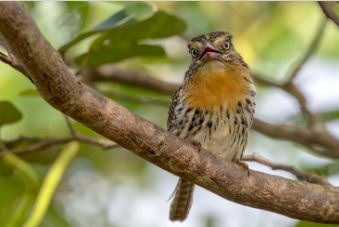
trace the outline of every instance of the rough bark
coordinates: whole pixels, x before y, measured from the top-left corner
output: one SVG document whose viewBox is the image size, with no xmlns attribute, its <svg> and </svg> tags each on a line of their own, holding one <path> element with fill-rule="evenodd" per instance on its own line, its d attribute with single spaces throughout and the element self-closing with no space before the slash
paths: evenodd
<svg viewBox="0 0 339 227">
<path fill-rule="evenodd" d="M 0 2 L 0 30 L 16 58 L 23 64 L 43 98 L 54 107 L 82 123 L 100 134 L 109 138 L 143 158 L 172 173 L 189 180 L 225 198 L 245 205 L 275 212 L 299 219 L 328 223 L 339 223 L 339 189 L 331 186 L 325 186 L 295 181 L 251 170 L 249 176 L 243 168 L 233 163 L 220 160 L 204 150 L 197 152 L 195 147 L 147 121 L 133 114 L 113 101 L 109 100 L 89 87 L 80 82 L 67 68 L 58 52 L 52 48 L 42 35 L 30 16 L 20 4 L 15 2 Z"/>
</svg>

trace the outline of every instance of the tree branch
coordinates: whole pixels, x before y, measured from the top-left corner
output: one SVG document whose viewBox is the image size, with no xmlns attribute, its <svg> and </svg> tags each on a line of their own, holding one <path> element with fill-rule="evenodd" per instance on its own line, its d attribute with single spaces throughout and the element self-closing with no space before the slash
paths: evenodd
<svg viewBox="0 0 339 227">
<path fill-rule="evenodd" d="M 255 171 L 250 171 L 250 177 L 246 170 L 234 163 L 221 160 L 203 149 L 198 153 L 194 146 L 149 122 L 133 114 L 113 101 L 109 100 L 82 83 L 74 76 L 63 62 L 61 57 L 44 38 L 24 8 L 16 2 L 0 2 L 0 30 L 17 58 L 23 63 L 44 99 L 57 109 L 77 120 L 100 134 L 109 138 L 143 158 L 172 173 L 189 180 L 227 199 L 249 206 L 272 211 L 295 218 L 319 222 L 332 223 L 339 223 L 339 188 L 308 183 L 295 181 Z"/>
<path fill-rule="evenodd" d="M 244 155 L 242 159 L 244 161 L 254 161 L 266 166 L 270 167 L 273 170 L 281 170 L 286 171 L 294 175 L 299 180 L 322 185 L 330 185 L 328 181 L 327 181 L 323 178 L 322 177 L 312 173 L 304 173 L 296 169 L 292 166 L 282 165 L 284 164 L 278 164 L 268 160 L 259 155 L 259 154 L 254 153 L 249 155 Z"/>
<path fill-rule="evenodd" d="M 316 153 L 320 155 L 332 158 L 337 159 L 339 154 L 338 140 L 332 135 L 326 131 L 313 131 L 306 129 L 284 124 L 277 125 L 273 124 L 257 119 L 253 122 L 253 128 L 258 131 L 273 138 L 279 139 L 283 139 L 287 140 L 304 145 L 304 146 L 309 148 Z"/>
</svg>

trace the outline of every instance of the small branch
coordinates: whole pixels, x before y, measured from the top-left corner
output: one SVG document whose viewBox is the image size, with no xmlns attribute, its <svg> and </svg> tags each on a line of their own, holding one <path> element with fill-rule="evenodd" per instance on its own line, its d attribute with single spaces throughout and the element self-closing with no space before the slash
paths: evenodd
<svg viewBox="0 0 339 227">
<path fill-rule="evenodd" d="M 315 174 L 311 173 L 304 173 L 296 169 L 292 166 L 282 165 L 284 164 L 278 164 L 268 160 L 259 155 L 259 154 L 254 153 L 249 155 L 244 155 L 242 159 L 244 161 L 254 161 L 269 167 L 273 170 L 281 170 L 286 171 L 294 175 L 299 180 L 322 185 L 331 185 L 330 183 L 321 177 Z"/>
<path fill-rule="evenodd" d="M 1 61 L 15 69 L 20 72 L 28 78 L 29 78 L 28 74 L 24 67 L 24 66 L 17 62 L 17 61 L 14 56 L 15 55 L 6 55 L 0 52 L 0 61 Z"/>
<path fill-rule="evenodd" d="M 307 120 L 308 122 L 309 128 L 317 130 L 321 129 L 320 130 L 324 131 L 326 130 L 322 121 L 321 120 L 320 116 L 319 116 L 315 113 L 312 112 L 309 108 L 307 104 L 307 101 L 304 95 L 299 88 L 295 85 L 293 81 L 289 81 L 287 82 L 281 86 L 281 88 L 294 97 L 297 101 L 299 105 L 301 111 Z"/>
<path fill-rule="evenodd" d="M 297 127 L 292 125 L 282 124 L 273 124 L 259 119 L 255 119 L 252 127 L 257 131 L 263 134 L 276 139 L 282 139 L 301 144 L 310 149 L 316 154 L 332 158 L 337 159 L 339 158 L 339 141 L 331 134 L 326 131 L 312 131 L 308 129 Z"/>
<path fill-rule="evenodd" d="M 150 74 L 144 71 L 140 70 L 125 70 L 119 67 L 111 65 L 100 66 L 98 69 L 87 69 L 80 72 L 86 80 L 97 82 L 104 81 L 119 82 L 127 84 L 146 88 L 163 92 L 169 94 L 173 92 L 177 88 L 177 84 L 168 82 L 165 82 L 154 77 L 150 76 Z"/>
<path fill-rule="evenodd" d="M 97 139 L 90 137 L 86 137 L 81 135 L 77 135 L 74 139 L 79 142 L 81 142 L 97 146 L 102 148 L 103 149 L 111 149 L 119 147 L 120 146 L 116 143 L 110 140 L 104 139 Z"/>
<path fill-rule="evenodd" d="M 69 116 L 68 118 L 65 114 L 64 117 L 68 128 L 73 139 L 74 138 L 77 136 L 77 133 L 74 128 L 71 122 L 70 121 Z"/>
<path fill-rule="evenodd" d="M 265 86 L 269 86 L 274 87 L 281 88 L 281 85 L 270 80 L 265 79 L 265 76 L 262 75 L 258 73 L 253 72 L 251 73 L 253 78 L 257 85 L 258 84 Z"/>
<path fill-rule="evenodd" d="M 13 149 L 11 148 L 16 147 L 22 144 L 23 143 L 30 143 L 37 142 L 41 141 L 41 138 L 37 137 L 24 136 L 20 136 L 14 139 L 3 141 L 4 143 L 8 149 Z"/>
<path fill-rule="evenodd" d="M 70 121 L 69 117 L 68 117 L 65 115 L 64 115 L 66 123 L 69 129 L 71 136 L 70 140 L 81 142 L 97 146 L 101 147 L 103 149 L 109 149 L 114 148 L 119 146 L 115 143 L 109 140 L 105 139 L 98 139 L 90 137 L 83 136 L 77 133 L 72 124 Z M 51 145 L 53 145 L 52 143 Z"/>
<path fill-rule="evenodd" d="M 129 102 L 140 103 L 155 105 L 166 107 L 170 106 L 169 105 L 169 101 L 151 98 L 143 96 L 135 96 L 127 95 L 123 93 L 111 90 L 109 91 L 105 91 L 104 93 L 110 97 L 112 97 L 116 99 L 121 99 Z"/>
<path fill-rule="evenodd" d="M 90 137 L 88 137 L 76 134 L 76 136 L 68 138 L 49 138 L 27 137 L 20 137 L 16 139 L 8 141 L 4 141 L 5 145 L 12 148 L 12 151 L 16 154 L 20 155 L 21 154 L 25 154 L 45 149 L 50 147 L 64 144 L 68 143 L 72 141 L 76 141 L 96 146 L 100 147 L 103 149 L 112 149 L 117 147 L 120 146 L 110 140 L 104 139 L 98 139 Z M 26 142 L 30 142 L 31 144 L 25 147 L 16 149 L 13 147 Z M 1 156 L 5 153 L 1 152 L 0 152 L 0 156 Z"/>
<path fill-rule="evenodd" d="M 333 2 L 319 1 L 318 3 L 320 6 L 323 12 L 326 16 L 327 18 L 331 20 L 338 26 L 339 26 L 339 17 L 335 12 L 333 9 L 334 9 L 334 4 L 338 4 L 337 2 Z"/>
<path fill-rule="evenodd" d="M 26 147 L 17 149 L 13 149 L 13 151 L 16 155 L 17 154 L 29 153 L 45 149 L 52 146 L 60 145 L 65 144 L 72 141 L 74 139 L 72 138 L 45 138 L 47 139 L 42 139 L 38 142 L 32 144 Z M 1 152 L 0 154 L 1 156 Z"/>
</svg>

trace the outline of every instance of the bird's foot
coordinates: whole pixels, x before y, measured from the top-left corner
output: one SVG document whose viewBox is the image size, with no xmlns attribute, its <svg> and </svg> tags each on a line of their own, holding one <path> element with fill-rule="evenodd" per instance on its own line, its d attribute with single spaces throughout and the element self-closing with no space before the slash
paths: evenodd
<svg viewBox="0 0 339 227">
<path fill-rule="evenodd" d="M 192 140 L 190 141 L 193 146 L 198 150 L 198 153 L 200 153 L 202 147 L 200 142 L 194 141 L 196 140 Z"/>
<path fill-rule="evenodd" d="M 243 169 L 247 171 L 247 175 L 250 176 L 250 170 L 248 166 L 245 162 L 238 160 L 237 159 L 236 164 L 240 165 Z"/>
</svg>

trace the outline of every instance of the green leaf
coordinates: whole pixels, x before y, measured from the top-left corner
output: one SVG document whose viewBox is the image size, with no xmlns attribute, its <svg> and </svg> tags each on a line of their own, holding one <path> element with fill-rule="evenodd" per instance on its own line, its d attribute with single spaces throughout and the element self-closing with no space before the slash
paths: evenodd
<svg viewBox="0 0 339 227">
<path fill-rule="evenodd" d="M 136 2 L 136 3 L 128 4 L 124 9 L 117 12 L 91 30 L 80 34 L 72 40 L 59 48 L 59 52 L 63 55 L 69 48 L 75 45 L 85 39 L 89 37 L 98 33 L 101 33 L 109 31 L 117 25 L 126 24 L 143 19 L 150 17 L 153 13 L 153 7 L 147 3 Z"/>
<path fill-rule="evenodd" d="M 161 47 L 152 45 L 144 45 L 133 44 L 129 45 L 123 45 L 112 48 L 101 49 L 87 53 L 87 54 L 82 55 L 75 59 L 76 63 L 83 65 L 94 67 L 94 66 L 98 66 L 102 64 L 111 63 L 123 60 L 129 58 L 140 56 L 156 57 L 165 56 L 165 51 Z"/>
<path fill-rule="evenodd" d="M 40 95 L 37 90 L 33 89 L 26 89 L 28 90 L 24 90 L 19 93 L 19 96 L 30 97 L 39 97 Z"/>
<path fill-rule="evenodd" d="M 18 121 L 21 120 L 22 116 L 21 112 L 11 103 L 7 101 L 0 101 L 0 127 L 6 124 L 10 124 Z"/>
<path fill-rule="evenodd" d="M 334 224 L 327 224 L 317 223 L 305 221 L 301 221 L 297 223 L 295 227 L 338 227 L 338 225 Z"/>
<path fill-rule="evenodd" d="M 134 23 L 133 24 L 123 25 L 117 27 L 97 38 L 92 44 L 90 49 L 93 50 L 104 48 L 106 48 L 109 46 L 115 46 L 120 45 L 123 43 L 136 43 L 141 40 L 149 39 L 164 38 L 176 35 L 182 34 L 186 29 L 186 25 L 184 21 L 176 16 L 170 15 L 164 12 L 160 11 L 157 12 L 151 17 L 145 20 Z"/>
<path fill-rule="evenodd" d="M 115 28 L 99 37 L 93 42 L 89 51 L 75 59 L 76 63 L 83 66 L 98 66 L 102 64 L 111 63 L 138 56 L 164 56 L 165 54 L 164 50 L 159 46 L 152 45 L 140 44 L 143 40 L 159 38 L 164 38 L 183 33 L 186 28 L 185 22 L 181 19 L 163 12 L 156 12 L 153 16 L 145 20 L 121 25 Z"/>
</svg>

